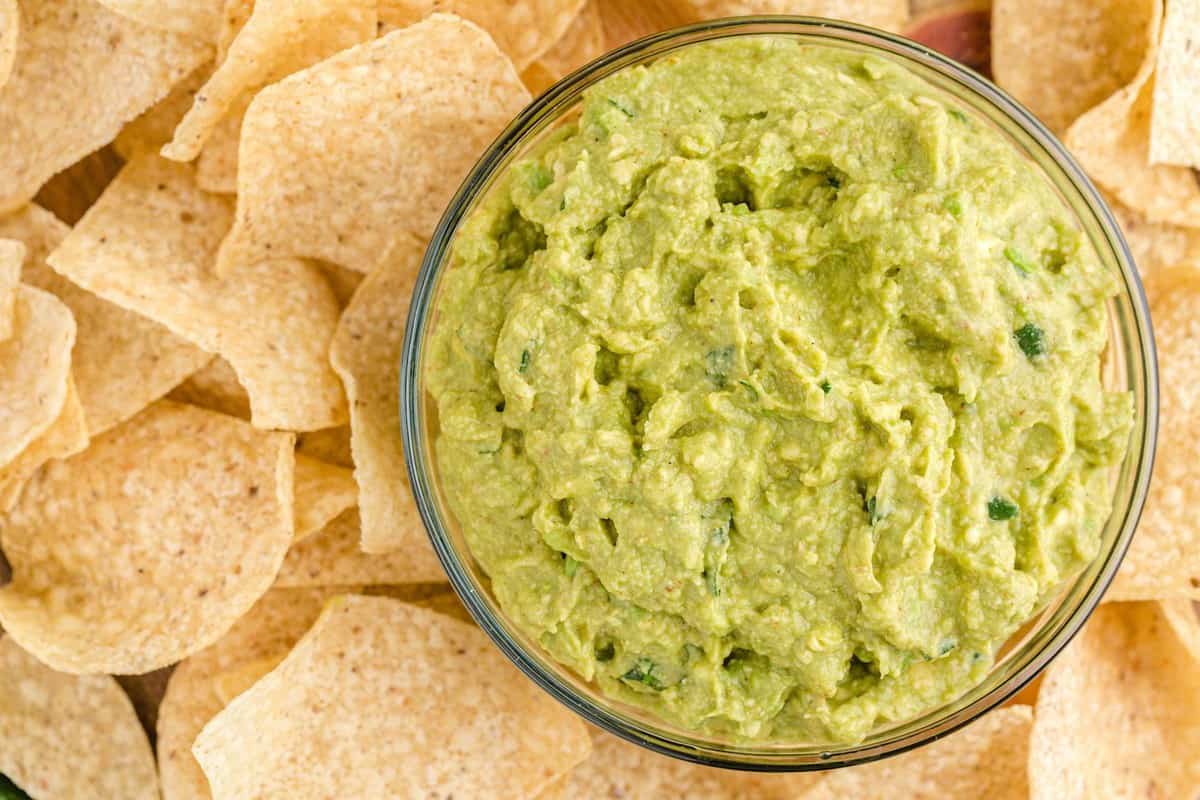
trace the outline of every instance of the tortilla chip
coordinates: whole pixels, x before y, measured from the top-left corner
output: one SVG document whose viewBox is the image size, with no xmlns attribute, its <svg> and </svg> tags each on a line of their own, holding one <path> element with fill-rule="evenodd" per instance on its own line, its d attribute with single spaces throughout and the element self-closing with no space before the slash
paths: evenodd
<svg viewBox="0 0 1200 800">
<path fill-rule="evenodd" d="M 247 420 L 251 418 L 249 397 L 229 362 L 218 357 L 190 376 L 166 396 L 170 399 Z"/>
<path fill-rule="evenodd" d="M 500 4 L 493 0 L 379 0 L 380 31 L 385 34 L 428 18 L 435 10 L 458 16 L 471 22 L 487 31 L 500 49 L 506 53 L 518 70 L 524 69 L 545 53 L 566 34 L 587 0 L 509 0 Z"/>
<path fill-rule="evenodd" d="M 1169 625 L 1157 603 L 1122 603 L 1101 605 L 1073 643 L 1050 665 L 1038 701 L 1030 746 L 1029 775 L 1033 799 L 1097 797 L 1184 798 L 1193 795 L 1200 780 L 1200 670 Z"/>
<path fill-rule="evenodd" d="M 0 407 L 5 411 L 0 416 L 0 466 L 10 463 L 34 440 L 48 429 L 61 413 L 67 393 L 71 359 L 71 348 L 75 340 L 76 326 L 69 309 L 52 295 L 21 283 L 15 289 L 12 335 L 0 344 Z"/>
<path fill-rule="evenodd" d="M 211 273 L 211 259 L 231 219 L 228 203 L 196 188 L 192 169 L 151 155 L 131 161 L 48 260 L 58 272 L 106 299 L 152 319 L 205 350 L 228 359 L 250 397 L 253 423 L 258 427 L 297 430 L 320 429 L 345 422 L 347 411 L 341 388 L 328 363 L 327 352 L 339 311 L 335 298 L 316 266 L 286 258 L 241 265 L 232 278 L 223 281 Z"/>
<path fill-rule="evenodd" d="M 1200 381 L 1200 268 L 1179 267 L 1154 272 L 1146 281 L 1158 353 L 1160 376 L 1158 449 L 1149 494 L 1138 529 L 1106 600 L 1127 600 L 1179 598 L 1200 599 L 1200 532 L 1191 509 L 1200 501 L 1200 440 L 1196 435 L 1200 421 L 1200 401 L 1194 388 Z"/>
<path fill-rule="evenodd" d="M 251 97 L 236 102 L 232 110 L 217 124 L 196 160 L 196 179 L 199 186 L 206 191 L 224 194 L 237 194 L 237 167 L 241 130 L 245 112 Z"/>
<path fill-rule="evenodd" d="M 237 220 L 217 259 L 219 274 L 270 255 L 316 258 L 368 273 L 394 238 L 407 232 L 429 235 L 453 192 L 490 140 L 530 98 L 510 63 L 481 29 L 456 17 L 438 14 L 425 21 L 340 54 L 263 90 L 252 102 L 242 129 Z"/>
<path fill-rule="evenodd" d="M 255 0 L 224 0 L 221 21 L 217 41 L 217 63 L 223 62 L 238 34 L 244 28 L 255 8 Z"/>
<path fill-rule="evenodd" d="M 517 672 L 479 629 L 440 614 L 384 597 L 343 596 L 334 598 L 284 661 L 212 719 L 197 737 L 193 751 L 218 799 L 269 796 L 391 796 L 518 797 L 534 795 L 587 757 L 590 745 L 584 724 Z"/>
<path fill-rule="evenodd" d="M 294 491 L 295 513 L 295 541 L 299 541 L 321 530 L 341 513 L 353 507 L 357 501 L 357 486 L 350 470 L 298 454 L 296 458 Z"/>
<path fill-rule="evenodd" d="M 172 137 L 174 130 L 193 103 L 196 94 L 212 73 L 213 64 L 206 63 L 194 71 L 174 87 L 166 97 L 124 126 L 112 144 L 113 148 L 123 159 L 128 160 L 138 155 L 158 152 Z"/>
<path fill-rule="evenodd" d="M 1140 273 L 1146 275 L 1155 270 L 1175 265 L 1190 263 L 1200 263 L 1200 230 L 1163 223 L 1150 222 L 1140 213 L 1131 209 L 1105 193 L 1105 197 L 1119 224 Z"/>
<path fill-rule="evenodd" d="M 377 18 L 376 0 L 257 0 L 250 16 L 237 34 L 214 74 L 197 95 L 195 103 L 176 129 L 173 140 L 161 150 L 164 156 L 179 161 L 189 161 L 197 157 L 212 131 L 239 98 L 354 45 L 367 41 L 375 34 Z"/>
<path fill-rule="evenodd" d="M 97 0 L 113 11 L 147 26 L 185 35 L 208 42 L 215 41 L 220 27 L 223 0 Z"/>
<path fill-rule="evenodd" d="M 361 548 L 360 510 L 352 509 L 344 512 L 318 532 L 293 545 L 289 551 L 280 570 L 276 583 L 279 587 L 306 587 L 345 584 L 394 584 L 445 581 L 445 575 L 427 541 L 413 544 L 411 549 L 382 554 L 367 554 Z"/>
<path fill-rule="evenodd" d="M 1029 739 L 1033 718 L 1030 706 L 1008 706 L 993 711 L 950 736 L 911 752 L 871 764 L 829 772 L 816 786 L 800 796 L 803 800 L 850 798 L 858 800 L 888 800 L 899 797 L 915 800 L 954 797 L 979 797 L 991 800 L 1023 800 L 1028 797 L 1029 780 L 1026 766 L 1030 753 Z"/>
<path fill-rule="evenodd" d="M 0 771 L 34 798 L 120 798 L 124 800 L 156 800 L 160 795 L 152 750 L 129 700 L 111 676 L 70 676 L 53 671 L 22 650 L 10 635 L 0 639 L 0 752 Z"/>
<path fill-rule="evenodd" d="M 588 0 L 577 16 L 560 39 L 536 61 L 523 71 L 522 79 L 534 94 L 541 92 L 566 75 L 604 54 L 607 50 L 604 27 L 598 0 Z"/>
<path fill-rule="evenodd" d="M 20 11 L 15 0 L 0 0 L 0 89 L 6 84 L 11 74 L 15 59 L 20 28 Z"/>
<path fill-rule="evenodd" d="M 1200 166 L 1200 50 L 1194 42 L 1200 27 L 1200 0 L 1171 0 L 1167 4 L 1161 43 L 1157 58 L 1150 140 L 1150 163 L 1167 164 L 1190 167 Z"/>
<path fill-rule="evenodd" d="M 211 797 L 207 781 L 191 753 L 192 742 L 205 724 L 225 706 L 218 694 L 215 680 L 221 673 L 260 659 L 285 655 L 318 617 L 328 597 L 343 591 L 343 587 L 319 590 L 271 589 L 217 642 L 182 661 L 171 676 L 158 714 L 157 731 L 157 751 L 164 800 L 207 800 Z"/>
<path fill-rule="evenodd" d="M 703 19 L 762 14 L 782 14 L 812 16 L 842 19 L 895 32 L 900 30 L 909 17 L 908 0 L 684 0 L 685 4 Z"/>
<path fill-rule="evenodd" d="M 1088 2 L 1065 2 L 1061 0 L 995 0 L 992 9 L 992 68 L 996 81 L 1025 105 L 1053 131 L 1061 134 L 1081 115 L 1133 80 L 1157 37 L 1161 7 L 1159 0 L 1092 0 Z"/>
<path fill-rule="evenodd" d="M 13 567 L 13 583 L 0 590 L 0 620 L 7 631 L 45 663 L 67 672 L 143 673 L 169 664 L 216 641 L 270 586 L 292 539 L 293 435 L 260 431 L 234 418 L 162 400 L 133 419 L 94 440 L 86 451 L 40 471 L 26 487 L 16 508 L 0 520 L 2 547 Z"/>
<path fill-rule="evenodd" d="M 0 91 L 0 214 L 26 203 L 51 176 L 114 139 L 123 125 L 164 97 L 172 87 L 211 57 L 211 48 L 197 40 L 145 27 L 88 0 L 26 0 L 21 5 L 21 32 L 12 76 Z"/>
<path fill-rule="evenodd" d="M 351 439 L 363 521 L 363 550 L 369 553 L 403 552 L 431 574 L 440 571 L 426 537 L 408 485 L 407 471 L 401 444 L 398 399 L 400 349 L 411 295 L 423 250 L 421 243 L 402 240 L 361 286 L 340 320 L 329 358 L 344 383 L 351 407 Z"/>
<path fill-rule="evenodd" d="M 328 463 L 351 469 L 354 465 L 351 450 L 349 425 L 344 425 L 317 431 L 300 433 L 297 439 L 297 452 Z"/>
<path fill-rule="evenodd" d="M 66 458 L 82 451 L 89 443 L 89 432 L 85 421 L 84 410 L 78 396 L 75 382 L 72 378 L 68 383 L 67 395 L 59 416 L 49 428 L 27 446 L 12 462 L 0 467 L 0 512 L 7 513 L 16 503 L 24 486 L 37 470 L 51 460 Z"/>
<path fill-rule="evenodd" d="M 70 230 L 51 213 L 32 204 L 0 219 L 0 235 L 22 240 L 30 251 L 23 274 L 24 282 L 57 296 L 70 310 L 78 327 L 70 363 L 90 434 L 97 435 L 139 412 L 213 357 L 154 322 L 103 300 L 54 272 L 45 262 L 47 255 L 60 244 Z"/>
<path fill-rule="evenodd" d="M 1169 600 L 1160 603 L 1161 610 L 1176 635 L 1184 645 L 1197 663 L 1197 668 L 1200 668 L 1200 605 L 1190 600 Z"/>
<path fill-rule="evenodd" d="M 213 682 L 216 694 L 223 707 L 252 686 L 261 678 L 277 667 L 287 655 L 286 650 L 266 657 L 244 663 L 223 672 L 214 677 Z"/>
<path fill-rule="evenodd" d="M 7 239 L 0 239 L 0 342 L 7 340 L 13 335 L 15 306 L 17 288 L 21 281 L 22 265 L 26 255 L 25 245 L 19 241 Z"/>
</svg>

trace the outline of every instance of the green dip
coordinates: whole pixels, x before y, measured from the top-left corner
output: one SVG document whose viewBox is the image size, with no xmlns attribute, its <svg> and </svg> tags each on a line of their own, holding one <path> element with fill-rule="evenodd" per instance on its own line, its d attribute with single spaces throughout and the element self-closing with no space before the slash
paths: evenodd
<svg viewBox="0 0 1200 800">
<path fill-rule="evenodd" d="M 436 457 L 448 500 L 505 613 L 555 657 L 611 695 L 692 730 L 752 740 L 850 741 L 953 699 L 984 678 L 999 646 L 1096 554 L 1111 504 L 1110 471 L 1123 457 L 1132 418 L 1132 397 L 1101 388 L 1107 300 L 1117 289 L 1055 193 L 997 131 L 946 102 L 916 76 L 877 57 L 757 37 L 702 45 L 614 76 L 589 92 L 580 117 L 506 172 L 455 242 L 425 373 L 440 415 Z"/>
</svg>

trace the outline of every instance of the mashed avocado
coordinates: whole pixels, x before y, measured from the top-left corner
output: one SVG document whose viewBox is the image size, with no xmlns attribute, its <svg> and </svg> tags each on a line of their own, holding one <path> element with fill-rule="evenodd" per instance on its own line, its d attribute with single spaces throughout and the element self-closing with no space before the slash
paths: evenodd
<svg viewBox="0 0 1200 800">
<path fill-rule="evenodd" d="M 748 739 L 856 741 L 878 725 L 911 716 L 958 696 L 984 676 L 998 647 L 1062 584 L 1096 556 L 1111 502 L 1109 471 L 1123 456 L 1131 419 L 1131 397 L 1102 390 L 1099 358 L 1106 343 L 1105 304 L 1116 288 L 1056 195 L 988 123 L 953 107 L 901 67 L 859 54 L 762 38 L 701 45 L 611 78 L 591 91 L 578 119 L 508 171 L 456 241 L 426 373 L 439 412 L 438 464 L 449 502 L 505 611 L 555 657 L 614 696 L 691 729 Z"/>
</svg>

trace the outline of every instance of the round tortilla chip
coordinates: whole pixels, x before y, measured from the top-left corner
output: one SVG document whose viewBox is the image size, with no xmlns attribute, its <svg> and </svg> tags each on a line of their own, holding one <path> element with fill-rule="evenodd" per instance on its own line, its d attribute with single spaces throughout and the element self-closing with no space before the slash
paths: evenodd
<svg viewBox="0 0 1200 800">
<path fill-rule="evenodd" d="M 585 758 L 591 748 L 584 724 L 517 672 L 479 629 L 443 615 L 385 597 L 341 596 L 331 600 L 319 618 L 279 666 L 230 703 L 205 726 L 192 747 L 216 798 L 279 796 L 425 797 L 434 794 L 459 797 L 516 798 L 533 796 Z"/>
<path fill-rule="evenodd" d="M 1200 670 L 1155 603 L 1109 603 L 1098 608 L 1079 636 L 1049 668 L 1037 702 L 1029 758 L 1030 796 L 1036 800 L 1115 797 L 1142 798 L 1183 798 L 1194 795 L 1200 776 Z"/>
<path fill-rule="evenodd" d="M 401 239 L 359 288 L 340 320 L 331 348 L 330 361 L 344 383 L 351 410 L 351 438 L 363 525 L 362 548 L 367 554 L 400 551 L 411 559 L 415 573 L 425 572 L 427 579 L 440 579 L 441 570 L 430 547 L 408 486 L 408 478 L 400 436 L 398 393 L 400 351 L 412 288 L 418 273 L 423 247 L 419 241 Z"/>
<path fill-rule="evenodd" d="M 992 70 L 996 81 L 1039 117 L 1053 131 L 1062 134 L 1077 118 L 1134 79 L 1157 34 L 1161 3 L 1157 0 L 1091 0 L 1087 2 L 1056 0 L 994 0 L 992 7 Z"/>
<path fill-rule="evenodd" d="M 50 177 L 116 138 L 122 126 L 166 95 L 171 87 L 211 58 L 212 48 L 200 41 L 140 25 L 90 0 L 24 0 L 21 4 L 21 29 L 12 75 L 0 91 L 0 214 L 15 209 L 30 200 Z"/>
<path fill-rule="evenodd" d="M 143 673 L 169 664 L 214 642 L 270 587 L 292 537 L 293 435 L 260 431 L 237 419 L 162 400 L 128 422 L 94 440 L 85 452 L 48 466 L 30 481 L 15 508 L 0 520 L 0 540 L 13 569 L 13 583 L 0 590 L 0 621 L 11 636 L 49 665 L 67 672 Z"/>
<path fill-rule="evenodd" d="M 80 798 L 109 798 L 125 800 L 158 800 L 159 788 L 151 747 L 129 700 L 113 678 L 106 676 L 74 676 L 55 672 L 21 649 L 11 635 L 0 638 L 0 772 L 37 800 Z"/>
<path fill-rule="evenodd" d="M 215 42 L 220 27 L 223 0 L 96 0 L 113 11 L 147 26 L 186 35 L 207 42 Z"/>
<path fill-rule="evenodd" d="M 40 206 L 30 205 L 0 219 L 0 235 L 22 240 L 29 250 L 23 274 L 24 282 L 53 294 L 69 308 L 78 327 L 71 357 L 71 367 L 89 433 L 94 436 L 135 415 L 213 357 L 152 321 L 99 298 L 53 271 L 46 262 L 47 255 L 60 244 L 71 229 Z"/>
<path fill-rule="evenodd" d="M 280 569 L 276 584 L 281 587 L 304 587 L 355 584 L 391 584 L 424 583 L 445 580 L 445 576 L 427 540 L 414 543 L 411 549 L 399 550 L 382 554 L 368 554 L 361 549 L 362 536 L 359 509 L 350 509 L 340 514 L 320 531 L 296 542 L 288 552 Z"/>
<path fill-rule="evenodd" d="M 204 193 L 195 184 L 193 169 L 155 156 L 145 156 L 131 161 L 48 259 L 54 270 L 105 299 L 155 321 L 208 352 L 222 355 L 233 367 L 250 398 L 253 424 L 266 429 L 305 430 L 329 427 L 347 421 L 346 401 L 339 381 L 328 362 L 328 349 L 339 313 L 337 301 L 316 265 L 282 258 L 241 265 L 236 275 L 224 280 L 212 273 L 212 258 L 230 223 L 230 207 L 224 199 Z"/>
<path fill-rule="evenodd" d="M 217 271 L 221 275 L 265 257 L 289 256 L 318 259 L 368 273 L 398 235 L 429 236 L 458 184 L 486 146 L 530 98 L 511 64 L 482 29 L 455 17 L 435 13 L 430 19 L 344 52 L 266 88 L 254 98 L 244 120 L 241 139 L 236 223 L 218 255 Z"/>
<path fill-rule="evenodd" d="M 358 489 L 351 470 L 299 454 L 296 458 L 294 486 L 295 522 L 295 541 L 299 541 L 319 531 L 342 513 L 356 505 Z"/>
<path fill-rule="evenodd" d="M 1200 268 L 1179 267 L 1153 272 L 1146 281 L 1157 345 L 1160 377 L 1158 449 L 1149 494 L 1138 529 L 1106 600 L 1166 599 L 1178 597 L 1200 599 L 1200 530 L 1191 511 L 1200 500 L 1200 400 L 1194 388 L 1200 383 Z"/>
<path fill-rule="evenodd" d="M 0 343 L 0 407 L 4 413 L 0 414 L 0 466 L 10 463 L 32 442 L 47 430 L 60 415 L 67 395 L 72 349 L 76 334 L 76 325 L 69 309 L 50 293 L 20 283 L 15 290 L 12 335 Z"/>
<path fill-rule="evenodd" d="M 237 32 L 215 72 L 197 94 L 195 102 L 176 129 L 173 140 L 161 149 L 165 157 L 180 161 L 189 161 L 197 157 L 212 131 L 241 97 L 356 44 L 370 40 L 376 34 L 377 14 L 376 0 L 257 0 L 249 17 Z"/>
<path fill-rule="evenodd" d="M 901 29 L 909 17 L 909 8 L 907 0 L 684 0 L 685 4 L 703 19 L 764 14 L 782 14 L 811 16 L 841 19 L 895 32 Z"/>
<path fill-rule="evenodd" d="M 523 70 L 545 53 L 566 34 L 588 0 L 508 0 L 500 4 L 492 0 L 379 0 L 380 32 L 384 34 L 428 18 L 435 10 L 466 19 L 487 31 L 500 49 L 506 53 L 518 70 Z"/>
</svg>

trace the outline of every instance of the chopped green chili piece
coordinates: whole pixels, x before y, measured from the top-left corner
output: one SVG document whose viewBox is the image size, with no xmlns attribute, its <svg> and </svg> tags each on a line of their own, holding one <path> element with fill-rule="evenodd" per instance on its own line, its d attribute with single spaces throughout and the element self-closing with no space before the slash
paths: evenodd
<svg viewBox="0 0 1200 800">
<path fill-rule="evenodd" d="M 620 677 L 624 680 L 642 684 L 652 689 L 661 690 L 666 687 L 654 673 L 658 665 L 648 658 L 639 658 L 633 667 Z"/>
<path fill-rule="evenodd" d="M 719 597 L 721 593 L 718 581 L 718 571 L 715 569 L 707 569 L 703 572 L 709 593 L 714 597 Z"/>
<path fill-rule="evenodd" d="M 1045 354 L 1046 350 L 1043 330 L 1030 322 L 1013 332 L 1014 336 L 1021 350 L 1027 357 L 1032 358 Z"/>
<path fill-rule="evenodd" d="M 938 655 L 943 656 L 954 650 L 958 645 L 957 639 L 951 638 L 946 638 L 939 644 Z"/>
<path fill-rule="evenodd" d="M 735 350 L 734 346 L 727 346 L 709 351 L 706 355 L 705 360 L 706 365 L 705 372 L 710 381 L 719 388 L 723 388 L 727 384 L 730 373 L 733 369 Z"/>
<path fill-rule="evenodd" d="M 530 351 L 527 349 L 522 351 L 519 365 L 518 372 L 522 374 L 526 373 L 530 365 L 531 359 Z"/>
<path fill-rule="evenodd" d="M 899 164 L 894 166 L 892 170 L 892 175 L 898 179 L 902 179 L 905 175 L 907 169 L 907 165 L 903 164 Z"/>
<path fill-rule="evenodd" d="M 739 380 L 738 383 L 744 387 L 750 394 L 750 398 L 752 402 L 757 402 L 759 399 L 759 393 L 753 385 L 744 380 Z"/>
<path fill-rule="evenodd" d="M 876 496 L 872 495 L 865 505 L 865 509 L 868 515 L 870 525 L 874 526 L 879 521 L 883 519 L 886 515 L 879 507 Z"/>
<path fill-rule="evenodd" d="M 953 195 L 946 198 L 943 202 L 943 208 L 957 218 L 961 216 L 962 212 L 962 208 L 961 203 L 957 195 Z"/>
<path fill-rule="evenodd" d="M 636 117 L 636 113 L 631 109 L 620 101 L 610 97 L 606 99 L 607 103 L 616 108 L 631 119 Z"/>
<path fill-rule="evenodd" d="M 594 652 L 597 662 L 607 662 L 612 660 L 615 655 L 615 645 L 610 641 L 595 646 Z"/>
<path fill-rule="evenodd" d="M 1018 250 L 1014 246 L 1005 247 L 1004 254 L 1005 258 L 1019 271 L 1024 275 L 1028 275 L 1036 269 L 1036 265 L 1030 261 Z"/>
<path fill-rule="evenodd" d="M 828 380 L 823 380 L 819 385 L 824 394 L 829 394 L 833 388 Z"/>
<path fill-rule="evenodd" d="M 949 115 L 960 122 L 966 124 L 968 121 L 968 116 L 961 109 L 952 108 L 948 110 Z"/>
<path fill-rule="evenodd" d="M 989 519 L 996 521 L 1003 521 L 1012 519 L 1018 515 L 1018 508 L 1015 504 L 1008 500 L 999 496 L 995 496 L 988 502 L 987 506 Z"/>
</svg>

